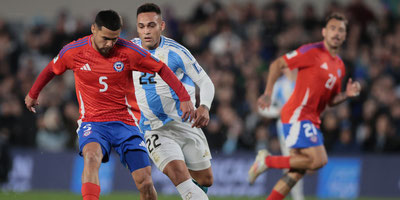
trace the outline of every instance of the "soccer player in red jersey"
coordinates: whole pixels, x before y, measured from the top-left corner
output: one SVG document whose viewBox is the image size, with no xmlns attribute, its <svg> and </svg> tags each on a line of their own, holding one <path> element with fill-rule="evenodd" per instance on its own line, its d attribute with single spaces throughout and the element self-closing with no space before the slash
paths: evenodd
<svg viewBox="0 0 400 200">
<path fill-rule="evenodd" d="M 118 13 L 112 10 L 99 11 L 91 28 L 92 34 L 66 45 L 39 75 L 25 99 L 26 106 L 30 111 L 35 112 L 35 107 L 38 103 L 37 99 L 42 88 L 56 75 L 60 75 L 67 70 L 74 71 L 76 93 L 79 104 L 80 117 L 78 121 L 79 126 L 78 130 L 80 154 L 84 159 L 84 167 L 82 175 L 82 192 L 83 200 L 98 200 L 100 193 L 99 178 L 98 174 L 101 162 L 108 162 L 112 146 L 119 155 L 121 163 L 128 167 L 140 193 L 140 199 L 158 199 L 151 177 L 151 169 L 143 134 L 138 130 L 137 121 L 140 117 L 140 113 L 133 90 L 132 70 L 136 70 L 151 73 L 157 72 L 162 78 L 177 94 L 181 103 L 182 117 L 183 121 L 194 118 L 194 108 L 189 95 L 181 83 L 170 69 L 165 64 L 154 57 L 147 51 L 129 41 L 119 38 L 122 25 L 122 20 Z"/>
<path fill-rule="evenodd" d="M 297 49 L 277 59 L 270 65 L 270 69 L 264 94 L 259 97 L 258 101 L 258 105 L 263 109 L 271 105 L 271 96 L 274 84 L 284 68 L 294 69 L 298 69 L 298 75 L 293 93 L 282 109 L 281 114 L 281 120 L 283 124 L 286 144 L 291 150 L 289 156 L 272 156 L 265 150 L 259 151 L 255 161 L 249 171 L 249 182 L 253 184 L 258 175 L 270 168 L 285 169 L 290 170 L 277 182 L 267 200 L 281 200 L 288 194 L 291 189 L 304 175 L 307 170 L 316 170 L 324 166 L 328 160 L 327 154 L 323 142 L 323 137 L 319 127 L 321 122 L 319 117 L 321 113 L 327 105 L 332 106 L 339 104 L 349 98 L 358 96 L 361 89 L 360 84 L 349 79 L 347 83 L 345 92 L 341 92 L 341 82 L 345 74 L 345 68 L 341 58 L 337 55 L 340 47 L 345 40 L 347 20 L 344 16 L 338 13 L 334 13 L 327 17 L 325 26 L 322 30 L 322 34 L 325 39 L 321 42 L 304 45 Z"/>
</svg>

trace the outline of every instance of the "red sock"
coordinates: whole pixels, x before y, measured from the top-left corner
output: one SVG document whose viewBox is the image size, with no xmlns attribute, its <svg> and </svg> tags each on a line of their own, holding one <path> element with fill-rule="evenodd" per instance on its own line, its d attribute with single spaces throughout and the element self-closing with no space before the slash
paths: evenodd
<svg viewBox="0 0 400 200">
<path fill-rule="evenodd" d="M 291 168 L 290 167 L 290 156 L 267 156 L 265 160 L 266 165 L 270 168 L 287 169 Z"/>
<path fill-rule="evenodd" d="M 82 184 L 81 192 L 82 194 L 83 200 L 99 200 L 100 190 L 100 186 L 93 183 L 87 182 Z"/>
<path fill-rule="evenodd" d="M 277 191 L 276 190 L 272 190 L 271 194 L 268 196 L 266 200 L 283 200 L 285 196 L 281 194 Z"/>
</svg>

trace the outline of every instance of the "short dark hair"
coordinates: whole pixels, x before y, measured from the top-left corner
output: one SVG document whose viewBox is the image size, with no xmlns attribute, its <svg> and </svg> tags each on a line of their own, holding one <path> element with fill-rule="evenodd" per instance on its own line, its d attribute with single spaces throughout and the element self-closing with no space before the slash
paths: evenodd
<svg viewBox="0 0 400 200">
<path fill-rule="evenodd" d="M 153 3 L 146 3 L 142 5 L 137 9 L 137 16 L 141 13 L 150 12 L 154 12 L 159 15 L 161 16 L 161 10 L 159 6 Z"/>
<path fill-rule="evenodd" d="M 115 11 L 110 9 L 111 10 L 103 10 L 99 12 L 96 16 L 95 20 L 95 24 L 97 25 L 99 29 L 103 26 L 106 28 L 111 30 L 114 31 L 121 29 L 122 25 L 122 20 L 119 14 Z"/>
<path fill-rule="evenodd" d="M 335 12 L 333 13 L 332 13 L 326 17 L 324 27 L 326 27 L 328 23 L 331 19 L 335 19 L 341 21 L 343 21 L 344 22 L 346 27 L 348 26 L 348 21 L 345 15 L 341 13 Z"/>
</svg>

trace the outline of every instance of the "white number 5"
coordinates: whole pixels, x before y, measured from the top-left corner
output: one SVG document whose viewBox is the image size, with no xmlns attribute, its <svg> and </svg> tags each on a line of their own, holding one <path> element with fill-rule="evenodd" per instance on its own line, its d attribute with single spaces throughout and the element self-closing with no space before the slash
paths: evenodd
<svg viewBox="0 0 400 200">
<path fill-rule="evenodd" d="M 108 78 L 106 76 L 103 76 L 99 77 L 99 83 L 105 87 L 99 90 L 100 92 L 104 92 L 107 91 L 108 87 L 108 84 L 102 80 L 106 80 Z"/>
</svg>

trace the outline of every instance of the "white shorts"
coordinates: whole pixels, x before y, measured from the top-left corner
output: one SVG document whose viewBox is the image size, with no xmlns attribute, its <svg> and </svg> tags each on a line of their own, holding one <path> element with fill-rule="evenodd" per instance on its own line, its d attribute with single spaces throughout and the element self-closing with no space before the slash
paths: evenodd
<svg viewBox="0 0 400 200">
<path fill-rule="evenodd" d="M 200 128 L 192 128 L 190 123 L 185 123 L 172 121 L 155 130 L 146 131 L 145 134 L 146 145 L 151 158 L 157 167 L 162 171 L 168 163 L 174 160 L 180 160 L 184 161 L 189 169 L 195 171 L 203 170 L 211 167 L 211 155 L 207 140 L 203 132 Z"/>
</svg>

